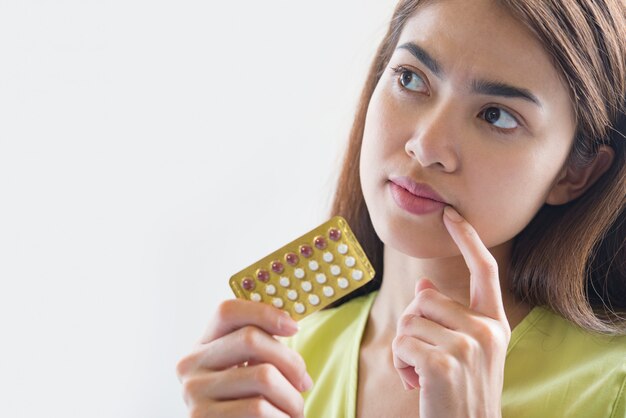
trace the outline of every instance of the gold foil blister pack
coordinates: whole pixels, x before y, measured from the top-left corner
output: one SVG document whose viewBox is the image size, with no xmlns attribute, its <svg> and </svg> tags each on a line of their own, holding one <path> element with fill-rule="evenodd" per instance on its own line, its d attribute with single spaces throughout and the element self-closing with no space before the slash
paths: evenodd
<svg viewBox="0 0 626 418">
<path fill-rule="evenodd" d="M 344 218 L 337 216 L 305 234 L 232 276 L 229 282 L 236 297 L 262 303 L 266 303 L 283 310 L 296 320 L 301 319 L 339 299 L 375 278 L 375 271 L 349 226 Z"/>
</svg>

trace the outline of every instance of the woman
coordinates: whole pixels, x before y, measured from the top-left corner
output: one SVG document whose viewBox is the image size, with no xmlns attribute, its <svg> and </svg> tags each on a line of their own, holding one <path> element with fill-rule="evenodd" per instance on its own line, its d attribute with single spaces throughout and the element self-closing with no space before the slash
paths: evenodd
<svg viewBox="0 0 626 418">
<path fill-rule="evenodd" d="M 178 371 L 192 416 L 266 416 L 365 417 L 626 416 L 626 341 L 623 314 L 626 308 L 624 231 L 626 179 L 623 115 L 626 89 L 626 7 L 620 0 L 560 2 L 472 0 L 400 1 L 370 71 L 355 120 L 332 212 L 346 217 L 376 268 L 378 279 L 331 307 L 302 321 L 300 332 L 281 343 L 271 336 L 293 336 L 296 324 L 270 307 L 243 301 L 224 301 L 194 351 L 179 362 Z"/>
</svg>

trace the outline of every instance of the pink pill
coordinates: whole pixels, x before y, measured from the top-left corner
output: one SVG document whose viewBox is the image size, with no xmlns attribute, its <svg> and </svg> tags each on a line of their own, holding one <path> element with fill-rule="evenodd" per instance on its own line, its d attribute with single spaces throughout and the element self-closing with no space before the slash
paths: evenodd
<svg viewBox="0 0 626 418">
<path fill-rule="evenodd" d="M 297 255 L 294 253 L 288 253 L 285 255 L 285 259 L 287 263 L 293 266 L 298 264 L 299 259 Z"/>
<path fill-rule="evenodd" d="M 273 263 L 272 261 L 271 267 L 272 271 L 273 271 L 280 274 L 281 273 L 284 271 L 284 268 L 282 263 L 278 261 L 274 261 Z"/>
<path fill-rule="evenodd" d="M 306 245 L 301 245 L 299 249 L 301 255 L 307 258 L 311 256 L 313 252 L 313 250 L 310 246 Z"/>
<path fill-rule="evenodd" d="M 264 282 L 268 282 L 269 280 L 269 272 L 265 270 L 261 269 L 257 271 L 257 279 L 260 281 Z"/>
<path fill-rule="evenodd" d="M 326 248 L 327 244 L 325 237 L 319 236 L 314 239 L 314 243 L 315 247 L 319 249 L 322 249 Z"/>
<path fill-rule="evenodd" d="M 341 231 L 335 228 L 331 228 L 329 231 L 329 238 L 334 241 L 338 241 L 341 237 Z"/>
<path fill-rule="evenodd" d="M 247 277 L 243 279 L 242 284 L 243 288 L 248 291 L 253 290 L 255 287 L 254 281 L 251 278 Z"/>
</svg>

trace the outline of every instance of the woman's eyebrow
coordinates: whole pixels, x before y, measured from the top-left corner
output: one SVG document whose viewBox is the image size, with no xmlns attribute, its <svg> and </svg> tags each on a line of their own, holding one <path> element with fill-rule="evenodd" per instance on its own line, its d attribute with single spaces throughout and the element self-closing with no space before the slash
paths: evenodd
<svg viewBox="0 0 626 418">
<path fill-rule="evenodd" d="M 531 102 L 542 108 L 541 103 L 534 94 L 527 89 L 513 86 L 502 82 L 485 80 L 472 80 L 471 84 L 472 92 L 479 94 L 512 98 L 521 98 Z M 445 75 L 441 64 L 435 59 L 423 48 L 412 42 L 406 42 L 395 49 L 406 49 L 417 59 L 421 62 L 436 76 L 441 79 Z"/>
<path fill-rule="evenodd" d="M 396 48 L 396 50 L 403 49 L 407 50 L 416 58 L 420 61 L 434 74 L 441 79 L 444 74 L 442 67 L 437 60 L 432 57 L 426 50 L 416 44 L 411 42 L 408 42 L 403 44 Z"/>
<path fill-rule="evenodd" d="M 542 103 L 537 99 L 535 95 L 528 90 L 524 88 L 515 87 L 505 83 L 495 81 L 481 80 L 472 80 L 471 84 L 473 93 L 504 97 L 521 98 L 531 102 L 542 108 Z"/>
</svg>

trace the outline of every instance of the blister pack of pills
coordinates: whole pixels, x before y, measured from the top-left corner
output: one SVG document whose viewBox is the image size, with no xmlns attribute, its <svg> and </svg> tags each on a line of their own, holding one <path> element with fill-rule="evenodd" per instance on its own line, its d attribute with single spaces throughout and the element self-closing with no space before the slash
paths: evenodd
<svg viewBox="0 0 626 418">
<path fill-rule="evenodd" d="M 262 303 L 267 303 L 285 311 L 295 320 L 301 319 L 339 299 L 375 278 L 375 271 L 349 226 L 343 217 L 336 216 L 305 234 L 232 276 L 229 281 L 231 287 L 236 297 Z"/>
</svg>

